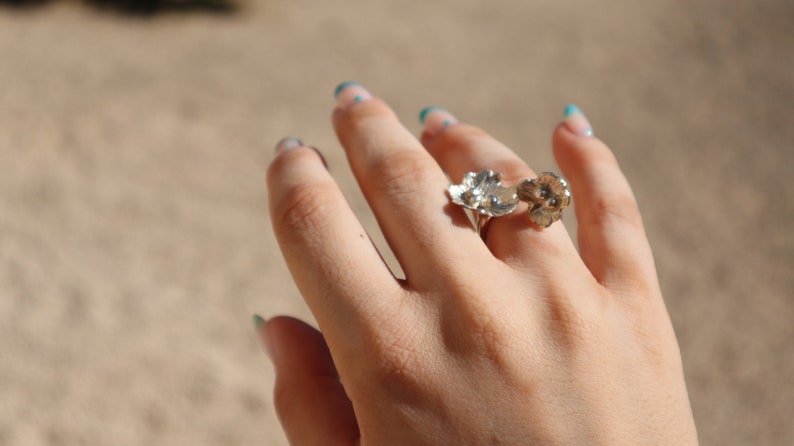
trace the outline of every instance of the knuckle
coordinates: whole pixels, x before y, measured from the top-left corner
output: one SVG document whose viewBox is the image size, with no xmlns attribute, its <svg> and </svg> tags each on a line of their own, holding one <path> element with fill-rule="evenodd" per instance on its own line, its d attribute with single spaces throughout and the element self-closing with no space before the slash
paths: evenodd
<svg viewBox="0 0 794 446">
<path fill-rule="evenodd" d="M 415 348 L 405 343 L 398 340 L 391 343 L 383 347 L 379 356 L 379 365 L 378 367 L 382 374 L 389 376 L 403 376 L 408 375 L 413 368 L 418 353 Z"/>
<path fill-rule="evenodd" d="M 509 357 L 509 352 L 514 344 L 514 336 L 509 328 L 509 325 L 494 315 L 489 313 L 480 313 L 472 319 L 471 330 L 471 337 L 478 346 L 481 351 L 490 362 L 496 364 L 505 364 L 505 358 Z"/>
<path fill-rule="evenodd" d="M 433 174 L 431 160 L 426 152 L 403 150 L 397 150 L 392 153 L 376 158 L 370 165 L 371 180 L 377 188 L 394 196 L 406 196 L 415 194 L 425 185 Z"/>
<path fill-rule="evenodd" d="M 658 309 L 649 309 L 642 311 L 631 311 L 627 318 L 629 322 L 629 329 L 638 346 L 644 362 L 655 367 L 659 367 L 673 363 L 680 355 L 672 327 L 668 319 L 660 316 Z"/>
<path fill-rule="evenodd" d="M 624 305 L 629 309 L 638 314 L 644 313 L 650 302 L 663 300 L 656 284 L 655 272 L 646 266 L 634 263 L 628 263 L 616 266 L 610 271 L 609 279 L 609 289 L 624 299 Z"/>
<path fill-rule="evenodd" d="M 583 164 L 591 167 L 587 168 L 600 176 L 613 179 L 603 185 L 600 193 L 590 195 L 587 205 L 590 210 L 589 214 L 594 223 L 602 226 L 615 224 L 633 229 L 642 228 L 643 224 L 638 204 L 629 184 L 619 167 L 617 160 L 612 152 L 605 145 L 602 150 L 585 151 L 588 155 Z"/>
<path fill-rule="evenodd" d="M 432 343 L 430 339 L 422 335 L 423 331 L 418 326 L 407 329 L 388 328 L 377 336 L 372 336 L 365 349 L 369 354 L 369 360 L 365 362 L 368 374 L 375 377 L 377 381 L 388 388 L 393 388 L 398 391 L 422 388 L 429 381 L 430 373 L 426 359 L 428 355 L 426 351 Z"/>
<path fill-rule="evenodd" d="M 319 182 L 302 184 L 285 191 L 278 201 L 274 206 L 274 226 L 283 230 L 307 232 L 309 233 L 325 224 L 336 205 L 332 192 L 333 189 L 330 184 Z"/>
<path fill-rule="evenodd" d="M 630 194 L 620 194 L 622 195 L 603 196 L 595 197 L 590 205 L 593 218 L 595 224 L 602 227 L 607 226 L 619 225 L 621 227 L 628 227 L 634 229 L 642 229 L 643 225 L 642 218 L 635 198 Z"/>
<path fill-rule="evenodd" d="M 654 342 L 645 341 L 640 343 L 643 356 L 644 362 L 649 365 L 654 369 L 660 369 L 671 363 L 671 358 L 670 349 L 666 344 L 658 342 L 659 338 L 654 338 Z"/>
<path fill-rule="evenodd" d="M 549 298 L 548 312 L 547 317 L 551 335 L 559 344 L 569 351 L 581 350 L 601 339 L 602 335 L 596 322 L 596 317 L 584 309 L 582 303 L 570 298 L 556 296 Z"/>
<path fill-rule="evenodd" d="M 396 340 L 382 347 L 376 356 L 377 360 L 374 364 L 375 368 L 374 374 L 379 381 L 388 388 L 394 388 L 401 391 L 420 388 L 428 380 L 424 362 L 420 359 L 424 356 L 416 345 L 400 340 Z"/>
<path fill-rule="evenodd" d="M 509 368 L 508 359 L 512 357 L 512 349 L 521 343 L 515 338 L 520 331 L 515 329 L 515 323 L 511 318 L 511 314 L 503 312 L 503 309 L 495 308 L 489 300 L 483 297 L 490 295 L 486 292 L 476 294 L 470 289 L 464 294 L 465 298 L 460 300 L 454 324 L 449 327 L 449 331 L 445 336 L 451 350 L 459 351 L 463 354 L 471 354 L 483 357 L 498 368 L 504 370 Z"/>
</svg>

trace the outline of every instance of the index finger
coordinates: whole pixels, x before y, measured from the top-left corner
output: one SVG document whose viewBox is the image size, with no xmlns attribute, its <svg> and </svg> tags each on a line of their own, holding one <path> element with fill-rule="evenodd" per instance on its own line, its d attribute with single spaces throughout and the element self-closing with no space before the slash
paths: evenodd
<svg viewBox="0 0 794 446">
<path fill-rule="evenodd" d="M 401 288 L 347 203 L 317 152 L 293 138 L 279 144 L 279 153 L 268 170 L 268 183 L 270 214 L 275 235 L 290 271 L 297 286 L 332 347 L 339 344 L 335 341 L 360 334 L 362 325 L 372 325 L 385 308 L 396 303 Z"/>
</svg>

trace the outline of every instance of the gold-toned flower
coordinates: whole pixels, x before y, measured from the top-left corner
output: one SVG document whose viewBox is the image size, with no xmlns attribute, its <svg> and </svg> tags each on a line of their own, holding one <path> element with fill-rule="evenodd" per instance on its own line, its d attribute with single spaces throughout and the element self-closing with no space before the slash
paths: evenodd
<svg viewBox="0 0 794 446">
<path fill-rule="evenodd" d="M 567 183 L 562 177 L 550 172 L 542 172 L 538 178 L 523 181 L 516 187 L 518 200 L 526 202 L 530 205 L 529 214 L 531 219 L 542 228 L 546 228 L 561 218 L 563 209 L 571 203 L 571 196 Z"/>
<path fill-rule="evenodd" d="M 493 217 L 507 215 L 514 211 L 518 203 L 515 187 L 502 187 L 500 174 L 491 170 L 485 170 L 478 173 L 470 172 L 466 173 L 460 185 L 451 185 L 448 190 L 450 197 L 454 203 L 484 215 Z"/>
</svg>

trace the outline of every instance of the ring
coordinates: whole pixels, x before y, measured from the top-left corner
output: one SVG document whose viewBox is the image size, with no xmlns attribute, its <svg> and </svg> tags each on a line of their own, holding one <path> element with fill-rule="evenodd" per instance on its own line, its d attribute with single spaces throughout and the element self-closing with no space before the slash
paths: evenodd
<svg viewBox="0 0 794 446">
<path fill-rule="evenodd" d="M 546 228 L 556 221 L 561 219 L 563 210 L 571 203 L 571 197 L 567 181 L 555 173 L 549 172 L 542 172 L 538 178 L 524 180 L 516 187 L 518 199 L 530 205 L 529 214 L 532 221 L 542 228 Z"/>
<path fill-rule="evenodd" d="M 464 176 L 461 184 L 449 186 L 448 192 L 453 203 L 473 211 L 474 224 L 480 237 L 485 241 L 488 223 L 492 217 L 504 216 L 514 212 L 520 200 L 529 204 L 529 217 L 539 228 L 546 228 L 562 217 L 562 212 L 571 202 L 571 195 L 566 181 L 557 174 L 550 172 L 542 172 L 538 178 L 524 180 L 515 187 L 506 187 L 501 185 L 501 174 L 492 170 L 484 170 L 477 173 L 468 171 Z"/>
<path fill-rule="evenodd" d="M 452 202 L 474 212 L 474 223 L 480 237 L 485 240 L 487 233 L 487 225 L 491 217 L 496 217 L 510 214 L 516 209 L 518 202 L 516 188 L 506 187 L 501 186 L 501 175 L 491 170 L 483 170 L 478 173 L 468 172 L 464 175 L 462 183 L 458 185 L 451 185 L 448 189 Z"/>
</svg>

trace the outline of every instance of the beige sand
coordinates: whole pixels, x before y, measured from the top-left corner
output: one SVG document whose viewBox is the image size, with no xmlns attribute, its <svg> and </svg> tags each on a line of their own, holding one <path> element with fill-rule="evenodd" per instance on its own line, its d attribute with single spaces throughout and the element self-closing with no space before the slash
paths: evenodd
<svg viewBox="0 0 794 446">
<path fill-rule="evenodd" d="M 494 133 L 539 169 L 555 169 L 549 148 L 550 133 L 567 102 L 577 102 L 589 115 L 597 133 L 612 145 L 635 189 L 645 215 L 669 309 L 679 337 L 694 410 L 703 445 L 786 445 L 794 443 L 794 274 L 794 189 L 792 160 L 794 84 L 794 7 L 784 0 L 757 2 L 688 0 L 591 2 L 471 1 L 442 2 L 368 1 L 330 2 L 251 0 L 238 15 L 169 14 L 145 20 L 102 14 L 70 2 L 27 11 L 0 9 L 0 445 L 285 445 L 270 399 L 273 371 L 254 339 L 250 314 L 310 316 L 290 280 L 270 232 L 263 176 L 274 143 L 284 135 L 297 135 L 322 149 L 353 206 L 373 232 L 376 226 L 353 181 L 329 123 L 334 85 L 355 78 L 392 103 L 409 128 L 418 133 L 417 113 L 424 105 L 439 104 Z"/>
</svg>

